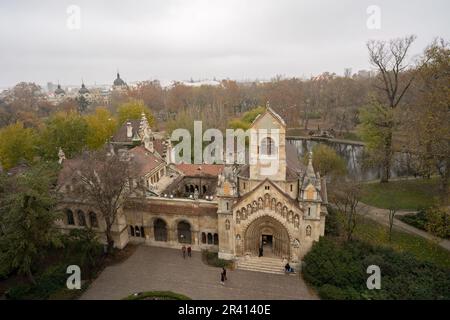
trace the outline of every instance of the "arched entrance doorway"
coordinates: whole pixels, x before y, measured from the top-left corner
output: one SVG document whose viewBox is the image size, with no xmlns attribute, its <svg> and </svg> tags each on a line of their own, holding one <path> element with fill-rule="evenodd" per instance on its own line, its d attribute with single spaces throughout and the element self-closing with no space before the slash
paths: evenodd
<svg viewBox="0 0 450 320">
<path fill-rule="evenodd" d="M 167 241 L 167 225 L 165 221 L 161 219 L 157 219 L 154 223 L 154 235 L 155 241 Z"/>
<path fill-rule="evenodd" d="M 250 253 L 253 255 L 271 256 L 290 259 L 290 242 L 289 235 L 285 227 L 277 220 L 269 216 L 262 216 L 251 223 L 246 230 L 244 239 L 245 247 L 245 253 Z"/>
<path fill-rule="evenodd" d="M 182 221 L 178 223 L 177 228 L 178 238 L 178 242 L 181 243 L 191 244 L 191 227 L 189 223 L 184 221 Z"/>
</svg>

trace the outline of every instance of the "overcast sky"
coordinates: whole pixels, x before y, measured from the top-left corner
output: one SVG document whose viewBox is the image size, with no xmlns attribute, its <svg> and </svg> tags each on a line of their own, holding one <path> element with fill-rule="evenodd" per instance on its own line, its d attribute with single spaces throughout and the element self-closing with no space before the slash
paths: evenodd
<svg viewBox="0 0 450 320">
<path fill-rule="evenodd" d="M 412 51 L 418 55 L 436 36 L 450 40 L 450 0 L 413 1 L 409 0 L 388 1 L 372 0 L 309 1 L 293 0 L 185 0 L 52 1 L 42 0 L 38 1 L 0 0 L 0 87 L 10 86 L 21 81 L 32 81 L 44 85 L 49 81 L 65 84 L 79 84 L 83 78 L 86 84 L 112 83 L 117 69 L 125 80 L 130 82 L 149 79 L 172 80 L 203 79 L 268 79 L 276 75 L 307 77 L 327 71 L 343 74 L 344 68 L 350 68 L 354 71 L 369 68 L 365 44 L 368 39 L 386 39 L 413 34 L 418 36 Z M 381 29 L 368 29 L 367 24 L 370 15 L 365 11 L 371 5 L 377 5 L 381 10 Z M 81 29 L 69 29 L 67 24 L 74 21 L 66 10 L 71 4 L 80 7 Z"/>
</svg>

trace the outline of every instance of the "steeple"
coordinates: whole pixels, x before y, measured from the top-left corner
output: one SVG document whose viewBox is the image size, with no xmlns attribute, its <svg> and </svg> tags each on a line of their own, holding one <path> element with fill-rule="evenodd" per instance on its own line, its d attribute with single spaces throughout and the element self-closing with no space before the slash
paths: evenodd
<svg viewBox="0 0 450 320">
<path fill-rule="evenodd" d="M 308 154 L 308 163 L 306 171 L 306 175 L 310 178 L 316 178 L 315 172 L 313 166 L 313 154 L 314 153 L 310 152 Z"/>
</svg>

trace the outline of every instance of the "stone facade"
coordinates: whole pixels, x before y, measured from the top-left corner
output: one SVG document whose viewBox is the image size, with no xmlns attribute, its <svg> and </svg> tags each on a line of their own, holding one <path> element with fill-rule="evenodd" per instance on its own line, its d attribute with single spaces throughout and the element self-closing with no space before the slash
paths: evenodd
<svg viewBox="0 0 450 320">
<path fill-rule="evenodd" d="M 189 246 L 194 250 L 206 249 L 216 251 L 221 259 L 238 259 L 247 255 L 266 255 L 288 260 L 291 264 L 296 265 L 310 249 L 313 243 L 324 235 L 327 197 L 325 180 L 313 169 L 311 156 L 306 166 L 301 163 L 297 154 L 285 140 L 285 122 L 269 107 L 266 112 L 255 119 L 252 128 L 258 131 L 250 136 L 250 163 L 243 165 L 181 165 L 167 164 L 163 179 L 169 180 L 159 192 L 145 198 L 131 197 L 125 202 L 113 229 L 116 247 L 122 248 L 130 241 L 155 246 L 179 248 L 184 245 Z M 78 228 L 92 225 L 92 214 L 96 214 L 89 205 L 75 200 L 68 201 L 68 197 L 61 204 L 61 208 L 73 215 L 72 221 L 66 213 L 66 218 L 58 222 L 62 229 Z M 93 228 L 101 234 L 104 227 L 99 216 L 98 222 Z M 86 222 L 77 219 L 80 211 L 86 216 Z M 263 173 L 267 166 L 271 167 L 271 174 Z M 259 129 L 268 130 L 268 134 L 261 133 Z"/>
</svg>

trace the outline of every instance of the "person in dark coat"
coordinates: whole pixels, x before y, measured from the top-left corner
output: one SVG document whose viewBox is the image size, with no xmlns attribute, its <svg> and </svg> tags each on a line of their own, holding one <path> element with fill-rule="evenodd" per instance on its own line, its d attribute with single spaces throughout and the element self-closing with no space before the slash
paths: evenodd
<svg viewBox="0 0 450 320">
<path fill-rule="evenodd" d="M 223 276 L 224 274 L 224 279 L 226 282 L 227 278 L 227 272 L 225 268 L 223 266 L 222 271 Z"/>
<path fill-rule="evenodd" d="M 223 272 L 222 270 L 221 275 L 221 284 L 224 285 L 225 277 L 224 273 Z"/>
<path fill-rule="evenodd" d="M 188 256 L 191 257 L 191 250 L 192 252 L 191 246 L 188 246 L 187 251 Z"/>
</svg>

